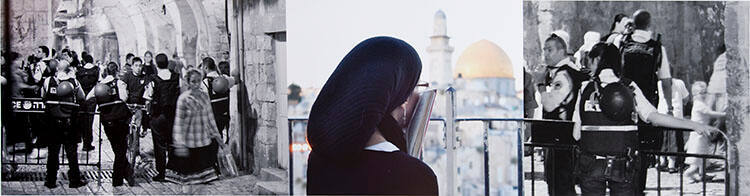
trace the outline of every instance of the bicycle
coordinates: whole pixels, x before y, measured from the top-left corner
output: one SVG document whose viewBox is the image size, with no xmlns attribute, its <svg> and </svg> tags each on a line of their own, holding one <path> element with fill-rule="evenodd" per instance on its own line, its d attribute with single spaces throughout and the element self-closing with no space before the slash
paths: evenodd
<svg viewBox="0 0 750 196">
<path fill-rule="evenodd" d="M 145 162 L 140 152 L 140 138 L 144 138 L 147 134 L 147 130 L 143 128 L 142 123 L 143 116 L 147 110 L 146 106 L 142 104 L 127 104 L 127 107 L 132 111 L 133 115 L 129 124 L 129 132 L 127 137 L 128 145 L 126 155 L 128 161 L 130 166 L 133 167 L 133 172 L 137 165 L 142 166 L 149 163 Z M 137 158 L 140 157 L 140 159 Z"/>
</svg>

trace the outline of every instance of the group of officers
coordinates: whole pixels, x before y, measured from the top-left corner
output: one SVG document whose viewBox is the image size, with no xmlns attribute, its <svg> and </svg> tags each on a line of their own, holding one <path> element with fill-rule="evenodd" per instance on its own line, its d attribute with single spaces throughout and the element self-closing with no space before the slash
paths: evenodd
<svg viewBox="0 0 750 196">
<path fill-rule="evenodd" d="M 185 70 L 191 69 L 192 65 L 184 66 L 179 60 L 169 60 L 165 54 L 161 53 L 154 56 L 148 51 L 144 53 L 143 59 L 132 54 L 126 54 L 126 64 L 120 66 L 114 62 L 95 65 L 93 57 L 84 51 L 79 58 L 75 52 L 66 48 L 54 55 L 47 46 L 39 46 L 33 55 L 29 56 L 23 64 L 12 71 L 10 83 L 19 96 L 27 98 L 41 98 L 45 105 L 43 115 L 30 114 L 13 116 L 26 121 L 31 128 L 37 143 L 28 146 L 47 147 L 48 151 L 47 168 L 45 186 L 49 188 L 56 188 L 59 165 L 59 153 L 62 145 L 68 160 L 69 168 L 70 189 L 84 186 L 88 183 L 81 175 L 78 163 L 78 143 L 83 142 L 82 151 L 90 151 L 94 149 L 92 142 L 92 130 L 94 114 L 98 113 L 100 122 L 115 154 L 113 180 L 113 186 L 122 186 L 127 179 L 129 186 L 135 186 L 134 173 L 135 159 L 129 160 L 125 156 L 133 142 L 127 139 L 136 135 L 146 136 L 147 130 L 151 130 L 154 147 L 155 164 L 158 174 L 151 179 L 155 181 L 165 181 L 166 156 L 172 142 L 172 132 L 178 95 L 183 91 Z M 198 65 L 206 72 L 203 89 L 209 95 L 217 126 L 221 130 L 229 127 L 229 89 L 235 82 L 234 77 L 229 76 L 229 64 L 224 61 L 217 65 L 211 57 L 204 57 Z M 6 62 L 15 60 L 3 58 Z M 143 129 L 132 129 L 139 126 Z"/>
<path fill-rule="evenodd" d="M 671 93 L 663 93 L 669 109 L 670 115 L 657 113 L 656 108 L 659 101 L 658 85 L 660 80 L 665 92 L 671 92 L 671 75 L 666 53 L 658 35 L 654 35 L 649 29 L 651 18 L 650 13 L 644 10 L 638 10 L 631 17 L 621 14 L 616 16 L 612 25 L 610 34 L 602 37 L 586 35 L 584 39 L 595 39 L 585 50 L 580 50 L 573 55 L 568 51 L 569 35 L 562 31 L 555 31 L 544 41 L 543 52 L 546 65 L 544 79 L 535 83 L 541 97 L 542 118 L 546 119 L 574 121 L 573 137 L 577 145 L 576 150 L 551 149 L 546 152 L 545 167 L 546 175 L 550 195 L 576 195 L 575 185 L 578 184 L 583 195 L 605 195 L 608 187 L 610 195 L 642 195 L 645 188 L 647 162 L 640 151 L 651 147 L 662 133 L 656 127 L 669 127 L 683 129 L 691 129 L 702 134 L 711 134 L 719 129 L 687 120 L 672 117 Z"/>
</svg>

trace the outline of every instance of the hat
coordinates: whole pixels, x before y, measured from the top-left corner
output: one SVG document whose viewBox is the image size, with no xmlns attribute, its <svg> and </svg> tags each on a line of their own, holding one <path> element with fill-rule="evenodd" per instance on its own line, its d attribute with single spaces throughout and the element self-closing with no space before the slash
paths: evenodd
<svg viewBox="0 0 750 196">
<path fill-rule="evenodd" d="M 420 57 L 414 48 L 404 41 L 390 37 L 374 37 L 361 42 L 350 51 L 342 60 L 328 79 L 321 90 L 310 111 L 307 134 L 307 139 L 314 153 L 323 157 L 335 160 L 350 159 L 358 157 L 377 128 L 388 141 L 398 146 L 405 143 L 403 132 L 399 129 L 395 131 L 387 131 L 393 129 L 380 129 L 382 124 L 393 123 L 394 119 L 390 115 L 391 111 L 403 104 L 415 88 L 422 68 Z"/>
<path fill-rule="evenodd" d="M 584 34 L 584 43 L 579 50 L 588 51 L 590 51 L 593 47 L 593 46 L 599 42 L 601 36 L 600 33 L 592 31 L 589 31 Z"/>
<path fill-rule="evenodd" d="M 556 30 L 551 33 L 550 36 L 555 35 L 563 40 L 565 47 L 566 54 L 567 53 L 573 53 L 568 49 L 570 48 L 569 43 L 570 37 L 568 33 L 562 30 Z"/>
</svg>

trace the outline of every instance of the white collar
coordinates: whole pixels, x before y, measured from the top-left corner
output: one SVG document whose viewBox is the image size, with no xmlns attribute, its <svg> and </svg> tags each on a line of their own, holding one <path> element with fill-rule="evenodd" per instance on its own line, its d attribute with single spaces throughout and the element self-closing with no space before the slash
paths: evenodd
<svg viewBox="0 0 750 196">
<path fill-rule="evenodd" d="M 57 72 L 55 76 L 56 79 L 59 80 L 67 80 L 71 78 L 76 78 L 74 73 L 71 71 L 67 72 Z"/>
<path fill-rule="evenodd" d="M 94 67 L 94 64 L 90 63 L 86 63 L 88 64 L 85 64 L 83 68 L 88 69 L 90 69 Z"/>
<path fill-rule="evenodd" d="M 205 75 L 208 76 L 214 77 L 216 76 L 220 76 L 220 74 L 216 71 L 212 71 L 210 72 L 209 72 Z"/>
<path fill-rule="evenodd" d="M 652 38 L 652 32 L 645 30 L 640 30 L 636 29 L 632 34 L 632 39 L 635 41 L 639 42 L 644 43 L 648 41 Z"/>
<path fill-rule="evenodd" d="M 115 78 L 113 76 L 109 75 L 100 81 L 102 82 L 100 83 L 107 83 L 113 81 Z"/>
<path fill-rule="evenodd" d="M 365 147 L 364 149 L 367 150 L 373 151 L 388 152 L 392 152 L 399 151 L 398 147 L 397 147 L 393 144 L 387 141 L 383 141 L 383 142 L 373 145 Z"/>
<path fill-rule="evenodd" d="M 564 66 L 562 65 L 567 65 L 576 70 L 580 70 L 579 66 L 570 60 L 572 59 L 568 56 L 567 56 L 561 60 L 554 66 L 552 67 L 557 68 Z"/>
<path fill-rule="evenodd" d="M 603 69 L 599 74 L 599 79 L 603 86 L 604 85 L 619 81 L 620 79 L 616 76 L 612 70 L 613 69 Z"/>
<path fill-rule="evenodd" d="M 166 80 L 171 79 L 171 72 L 167 69 L 158 69 L 157 71 L 157 75 L 161 78 Z"/>
</svg>

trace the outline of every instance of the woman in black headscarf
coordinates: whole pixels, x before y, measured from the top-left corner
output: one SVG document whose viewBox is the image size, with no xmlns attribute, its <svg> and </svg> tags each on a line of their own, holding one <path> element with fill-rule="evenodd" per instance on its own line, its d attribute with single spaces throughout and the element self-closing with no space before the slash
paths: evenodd
<svg viewBox="0 0 750 196">
<path fill-rule="evenodd" d="M 389 37 L 374 37 L 362 42 L 349 52 L 339 64 L 322 89 L 311 110 L 307 135 L 312 151 L 309 157 L 307 190 L 309 194 L 384 194 L 437 195 L 438 191 L 436 177 L 432 170 L 421 161 L 405 153 L 406 145 L 402 123 L 392 113 L 399 110 L 413 92 L 421 71 L 421 61 L 416 51 L 404 41 Z"/>
</svg>

